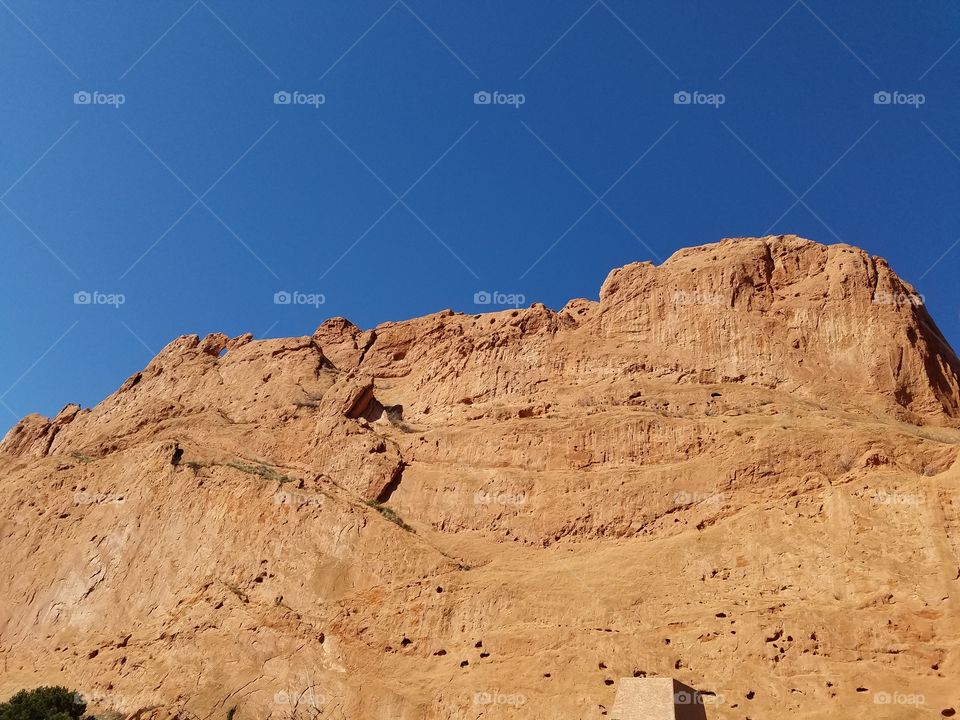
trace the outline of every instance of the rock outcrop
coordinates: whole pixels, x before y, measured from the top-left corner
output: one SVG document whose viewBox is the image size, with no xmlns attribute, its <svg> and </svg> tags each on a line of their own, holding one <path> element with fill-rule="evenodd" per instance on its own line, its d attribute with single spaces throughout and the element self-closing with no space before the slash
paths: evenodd
<svg viewBox="0 0 960 720">
<path fill-rule="evenodd" d="M 913 289 L 882 261 L 854 248 L 784 236 L 728 240 L 679 252 L 659 266 L 639 262 L 610 272 L 596 301 L 576 299 L 557 312 L 540 305 L 470 316 L 450 311 L 363 331 L 344 318 L 327 319 L 311 336 L 271 340 L 188 335 L 175 340 L 103 402 L 88 410 L 69 404 L 53 419 L 29 415 L 0 444 L 0 663 L 0 692 L 53 682 L 79 688 L 94 707 L 145 720 L 222 716 L 236 707 L 236 718 L 587 718 L 610 712 L 619 677 L 673 677 L 713 699 L 706 717 L 910 717 L 960 708 L 954 680 L 960 672 L 960 364 Z"/>
</svg>

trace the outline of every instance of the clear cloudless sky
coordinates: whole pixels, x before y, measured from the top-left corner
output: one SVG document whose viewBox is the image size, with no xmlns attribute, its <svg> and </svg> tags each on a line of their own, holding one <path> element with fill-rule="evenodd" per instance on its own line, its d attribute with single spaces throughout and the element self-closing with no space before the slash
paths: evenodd
<svg viewBox="0 0 960 720">
<path fill-rule="evenodd" d="M 0 432 L 31 411 L 54 415 L 65 402 L 95 405 L 178 334 L 220 332 L 270 337 L 310 334 L 326 317 L 344 315 L 362 327 L 451 308 L 470 313 L 494 308 L 473 302 L 478 291 L 517 294 L 559 309 L 570 297 L 595 297 L 609 269 L 637 260 L 661 261 L 679 248 L 736 236 L 794 233 L 826 243 L 847 242 L 885 258 L 924 295 L 932 315 L 956 348 L 960 335 L 957 295 L 960 167 L 960 5 L 950 1 L 809 0 L 656 2 L 643 0 L 363 0 L 343 1 L 166 0 L 162 2 L 0 0 L 0 294 Z M 475 92 L 503 93 L 489 104 L 475 104 Z M 277 92 L 303 93 L 288 105 L 273 102 Z M 274 302 L 282 292 L 303 294 L 287 305 Z M 891 102 L 876 104 L 875 93 L 897 91 Z M 673 99 L 680 92 L 700 93 L 687 105 Z"/>
</svg>

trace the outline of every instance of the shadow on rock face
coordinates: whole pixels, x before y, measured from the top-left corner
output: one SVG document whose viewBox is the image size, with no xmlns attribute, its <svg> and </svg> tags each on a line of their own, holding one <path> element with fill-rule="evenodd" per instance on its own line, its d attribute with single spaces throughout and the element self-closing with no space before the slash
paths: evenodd
<svg viewBox="0 0 960 720">
<path fill-rule="evenodd" d="M 673 683 L 675 720 L 707 720 L 707 716 L 703 701 L 703 695 L 698 691 L 674 679 Z"/>
</svg>

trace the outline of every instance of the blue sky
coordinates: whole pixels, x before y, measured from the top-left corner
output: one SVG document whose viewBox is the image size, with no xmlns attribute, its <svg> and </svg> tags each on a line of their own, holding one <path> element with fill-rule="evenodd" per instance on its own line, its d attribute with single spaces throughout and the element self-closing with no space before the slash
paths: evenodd
<svg viewBox="0 0 960 720">
<path fill-rule="evenodd" d="M 960 184 L 959 5 L 951 2 L 713 2 L 368 0 L 267 3 L 249 0 L 170 0 L 155 3 L 1 0 L 0 226 L 3 346 L 0 350 L 0 430 L 28 412 L 54 413 L 66 402 L 95 405 L 177 334 L 219 332 L 272 337 L 308 334 L 328 316 L 345 315 L 363 327 L 441 310 L 476 312 L 475 293 L 499 291 L 559 308 L 571 297 L 594 297 L 609 269 L 636 260 L 663 260 L 678 248 L 733 236 L 792 232 L 827 243 L 843 241 L 883 256 L 924 295 L 932 315 L 956 347 L 960 333 L 955 277 L 960 254 L 957 191 Z M 878 105 L 876 92 L 900 93 Z"/>
</svg>

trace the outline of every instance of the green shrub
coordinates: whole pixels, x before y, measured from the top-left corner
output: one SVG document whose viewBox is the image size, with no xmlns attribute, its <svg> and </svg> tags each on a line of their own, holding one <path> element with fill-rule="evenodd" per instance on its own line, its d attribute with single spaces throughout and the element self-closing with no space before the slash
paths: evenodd
<svg viewBox="0 0 960 720">
<path fill-rule="evenodd" d="M 377 510 L 383 517 L 397 525 L 408 532 L 415 533 L 415 530 L 401 519 L 394 510 L 386 506 L 375 500 L 368 500 L 365 504 Z"/>
<path fill-rule="evenodd" d="M 4 703 L 0 703 L 0 720 L 81 720 L 86 710 L 86 704 L 77 693 L 60 686 L 48 687 L 44 686 L 31 690 L 21 690 Z M 86 716 L 85 720 L 95 720 L 90 716 Z"/>
<path fill-rule="evenodd" d="M 263 464 L 259 464 L 255 466 L 247 465 L 238 461 L 227 462 L 227 466 L 249 474 L 257 475 L 267 479 L 283 483 L 292 481 L 294 479 L 284 475 L 280 474 L 273 468 Z"/>
</svg>

